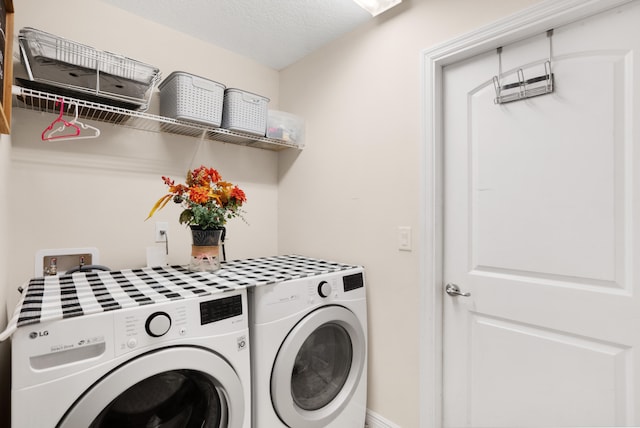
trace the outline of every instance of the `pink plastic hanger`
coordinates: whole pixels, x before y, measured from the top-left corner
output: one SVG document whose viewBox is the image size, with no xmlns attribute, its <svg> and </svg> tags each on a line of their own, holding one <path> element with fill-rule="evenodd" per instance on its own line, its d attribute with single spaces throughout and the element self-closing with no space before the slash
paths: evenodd
<svg viewBox="0 0 640 428">
<path fill-rule="evenodd" d="M 58 118 L 56 119 L 42 132 L 41 139 L 45 141 L 56 139 L 74 137 L 79 135 L 81 131 L 78 126 L 63 119 L 64 107 L 64 102 L 62 98 L 60 98 L 56 101 L 56 105 L 60 104 L 60 112 Z M 64 131 L 66 133 L 59 135 L 52 135 Z"/>
<path fill-rule="evenodd" d="M 97 138 L 100 134 L 100 130 L 97 128 L 79 121 L 78 118 L 79 105 L 77 101 L 73 104 L 75 116 L 68 124 L 79 126 L 81 134 L 75 135 L 71 135 L 67 134 L 54 137 L 54 134 L 62 132 L 65 130 L 65 125 L 62 125 L 56 129 L 48 133 L 48 139 L 57 138 L 59 142 L 61 140 L 71 140 L 88 139 Z"/>
</svg>

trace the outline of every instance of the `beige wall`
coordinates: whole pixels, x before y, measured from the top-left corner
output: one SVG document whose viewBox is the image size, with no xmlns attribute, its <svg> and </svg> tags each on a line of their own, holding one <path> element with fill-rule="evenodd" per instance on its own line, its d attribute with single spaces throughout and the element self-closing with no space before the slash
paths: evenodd
<svg viewBox="0 0 640 428">
<path fill-rule="evenodd" d="M 12 202 L 8 213 L 11 223 L 21 227 L 12 227 L 10 233 L 12 245 L 9 285 L 19 284 L 33 275 L 34 254 L 38 249 L 49 248 L 95 246 L 100 250 L 100 263 L 116 268 L 145 265 L 145 246 L 154 245 L 155 221 L 169 221 L 170 263 L 185 263 L 189 254 L 190 238 L 187 230 L 177 222 L 178 207 L 172 204 L 149 221 L 143 222 L 154 203 L 166 190 L 159 176 L 169 175 L 181 181 L 189 168 L 203 164 L 216 167 L 226 179 L 242 186 L 249 198 L 246 208 L 248 225 L 239 220 L 229 222 L 228 257 L 233 258 L 270 254 L 277 252 L 277 153 L 208 141 L 200 145 L 198 139 L 133 130 L 109 124 L 92 123 L 102 129 L 101 137 L 94 140 L 41 142 L 40 134 L 54 117 L 17 108 L 14 112 L 12 142 L 11 182 L 20 184 L 9 189 Z M 68 0 L 52 2 L 25 0 L 16 5 L 16 30 L 29 26 L 158 66 L 165 77 L 175 70 L 185 71 L 218 81 L 230 87 L 240 88 L 267 96 L 277 107 L 279 88 L 278 73 L 245 58 L 129 14 L 96 0 Z M 150 112 L 158 113 L 158 99 L 156 94 Z M 50 18 L 68 15 L 70 20 Z M 23 73 L 19 64 L 15 75 Z M 61 11 L 73 11 L 71 16 Z"/>
<path fill-rule="evenodd" d="M 420 51 L 526 7 L 538 0 L 406 0 L 393 10 L 279 73 L 236 55 L 127 14 L 96 0 L 68 0 L 52 2 L 21 0 L 16 3 L 16 29 L 31 26 L 159 66 L 165 76 L 174 70 L 183 70 L 270 97 L 271 105 L 300 115 L 307 119 L 307 146 L 304 151 L 271 152 L 208 142 L 199 147 L 195 139 L 130 130 L 106 124 L 96 124 L 103 132 L 101 139 L 78 142 L 41 143 L 40 134 L 52 117 L 15 108 L 10 149 L 6 138 L 0 139 L 0 171 L 9 178 L 0 182 L 0 207 L 0 244 L 0 326 L 6 298 L 33 273 L 33 255 L 40 248 L 94 246 L 101 250 L 101 262 L 114 268 L 143 266 L 145 246 L 153 245 L 154 220 L 143 222 L 152 204 L 165 190 L 158 176 L 170 174 L 179 178 L 192 163 L 217 166 L 226 178 L 246 188 L 249 226 L 239 221 L 230 224 L 228 252 L 234 258 L 292 252 L 365 265 L 369 290 L 369 409 L 405 428 L 419 427 L 418 298 L 419 294 L 417 238 L 419 233 Z M 177 224 L 177 208 L 169 207 L 156 218 L 170 223 L 171 263 L 185 263 L 190 241 L 185 230 Z M 414 252 L 397 251 L 397 226 L 410 226 L 413 230 Z M 0 348 L 0 401 L 8 386 L 5 377 L 9 356 Z M 52 18 L 72 9 L 70 20 Z M 0 415 L 7 405 L 6 399 L 0 402 Z"/>
<path fill-rule="evenodd" d="M 421 121 L 420 98 L 420 52 L 508 15 L 536 2 L 532 0 L 405 0 L 402 4 L 365 26 L 281 72 L 280 104 L 283 109 L 306 117 L 308 145 L 302 153 L 286 152 L 280 158 L 279 209 L 279 250 L 285 253 L 295 252 L 365 265 L 368 283 L 369 320 L 369 409 L 402 427 L 419 427 L 419 401 L 418 318 L 419 298 L 417 241 L 419 232 L 419 153 Z M 398 251 L 397 226 L 410 226 L 413 232 L 414 252 Z"/>
<path fill-rule="evenodd" d="M 185 264 L 190 251 L 190 236 L 187 229 L 177 223 L 179 208 L 173 204 L 145 223 L 145 218 L 155 202 L 166 190 L 160 175 L 169 175 L 181 181 L 188 168 L 202 164 L 216 167 L 226 179 L 240 185 L 248 196 L 246 224 L 237 218 L 228 224 L 227 257 L 239 258 L 277 254 L 277 153 L 268 151 L 206 141 L 200 146 L 198 139 L 134 130 L 109 124 L 89 122 L 102 130 L 100 138 L 93 140 L 41 142 L 41 132 L 56 116 L 14 108 L 12 139 L 0 139 L 0 250 L 0 327 L 5 325 L 5 304 L 14 305 L 17 298 L 16 288 L 34 275 L 34 256 L 37 249 L 95 246 L 100 250 L 101 263 L 114 268 L 145 266 L 145 248 L 154 244 L 155 221 L 169 222 L 170 264 Z M 278 105 L 279 73 L 248 59 L 136 17 L 96 0 L 61 0 L 57 1 L 21 0 L 16 2 L 15 28 L 32 27 L 158 66 L 165 76 L 178 69 L 218 81 L 229 87 L 241 88 L 270 98 L 272 107 Z M 9 355 L 6 343 L 0 345 L 0 419 L 8 417 L 8 379 Z M 157 95 L 149 112 L 158 113 Z M 19 63 L 15 75 L 24 74 Z"/>
</svg>

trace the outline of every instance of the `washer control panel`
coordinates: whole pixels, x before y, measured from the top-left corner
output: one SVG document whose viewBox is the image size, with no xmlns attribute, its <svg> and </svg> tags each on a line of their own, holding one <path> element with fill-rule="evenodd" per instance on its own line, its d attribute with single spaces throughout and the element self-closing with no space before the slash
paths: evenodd
<svg viewBox="0 0 640 428">
<path fill-rule="evenodd" d="M 198 337 L 218 335 L 237 331 L 246 327 L 246 297 L 240 293 L 225 293 L 224 297 L 220 295 L 158 303 L 114 312 L 114 338 L 115 354 L 119 355 L 144 348 L 162 346 L 172 342 L 186 340 L 191 337 Z"/>
<path fill-rule="evenodd" d="M 171 326 L 172 321 L 170 316 L 165 312 L 155 312 L 148 317 L 145 324 L 145 329 L 148 335 L 155 337 L 160 337 L 166 334 L 169 330 Z"/>
<path fill-rule="evenodd" d="M 203 301 L 199 303 L 200 313 L 200 323 L 203 325 L 227 319 L 233 317 L 242 315 L 243 311 L 242 300 L 240 295 L 234 295 L 236 296 L 227 297 L 209 301 Z"/>
<path fill-rule="evenodd" d="M 154 345 L 160 341 L 166 341 L 186 336 L 189 330 L 188 301 L 182 301 L 165 304 L 153 304 L 143 310 L 139 308 L 115 314 L 115 348 L 116 354 L 122 354 L 146 346 Z"/>
</svg>

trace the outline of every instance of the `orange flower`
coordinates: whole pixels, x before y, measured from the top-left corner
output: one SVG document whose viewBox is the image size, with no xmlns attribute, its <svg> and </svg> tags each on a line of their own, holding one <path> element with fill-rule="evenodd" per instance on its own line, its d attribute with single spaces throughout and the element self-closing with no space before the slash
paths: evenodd
<svg viewBox="0 0 640 428">
<path fill-rule="evenodd" d="M 210 191 L 209 187 L 201 186 L 195 187 L 190 188 L 189 193 L 189 198 L 194 202 L 200 204 L 205 204 L 209 199 L 209 191 Z"/>
<path fill-rule="evenodd" d="M 242 203 L 247 201 L 246 200 L 246 196 L 243 190 L 242 190 L 237 186 L 236 186 L 232 189 L 231 193 L 231 197 Z"/>
<path fill-rule="evenodd" d="M 221 180 L 221 176 L 218 171 L 213 168 L 209 168 L 207 171 L 208 175 L 209 175 L 210 179 L 213 183 L 216 183 L 220 181 Z"/>
<path fill-rule="evenodd" d="M 181 184 L 175 185 L 171 184 L 169 188 L 169 192 L 176 195 L 181 195 L 185 193 L 185 192 L 189 190 L 187 187 Z"/>
</svg>

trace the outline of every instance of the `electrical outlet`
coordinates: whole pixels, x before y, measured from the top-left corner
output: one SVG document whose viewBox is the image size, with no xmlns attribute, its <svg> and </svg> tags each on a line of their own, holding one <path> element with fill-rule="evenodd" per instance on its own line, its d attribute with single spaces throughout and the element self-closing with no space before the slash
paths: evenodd
<svg viewBox="0 0 640 428">
<path fill-rule="evenodd" d="M 155 242 L 166 242 L 167 240 L 168 226 L 168 222 L 156 222 L 155 233 Z"/>
</svg>

